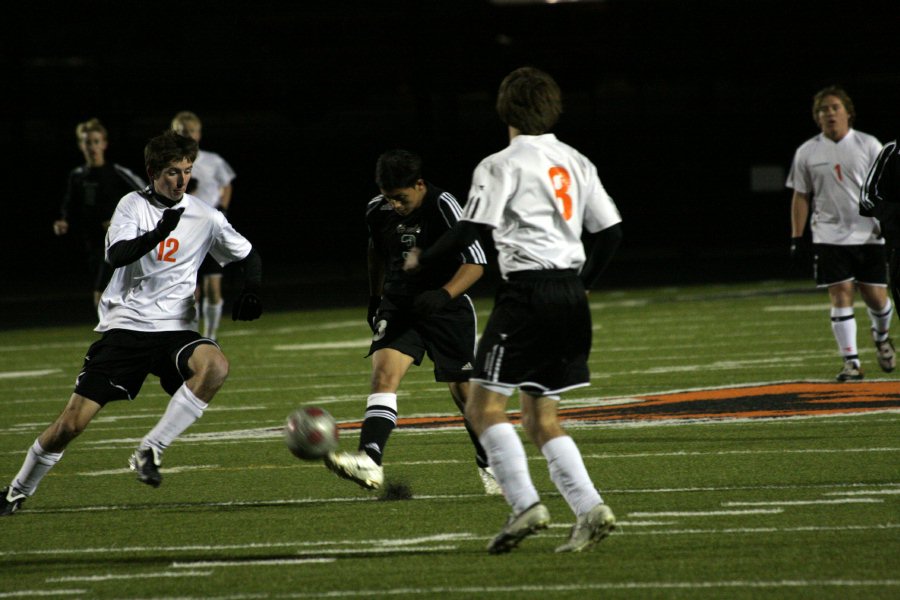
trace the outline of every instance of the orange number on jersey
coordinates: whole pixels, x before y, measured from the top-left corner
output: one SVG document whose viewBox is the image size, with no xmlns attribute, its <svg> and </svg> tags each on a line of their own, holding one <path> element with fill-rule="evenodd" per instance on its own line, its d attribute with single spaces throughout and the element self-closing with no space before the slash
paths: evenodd
<svg viewBox="0 0 900 600">
<path fill-rule="evenodd" d="M 562 203 L 564 220 L 569 220 L 572 215 L 572 198 L 569 196 L 568 191 L 571 181 L 569 174 L 565 168 L 559 166 L 555 166 L 550 168 L 548 173 L 554 190 L 555 197 Z"/>
<path fill-rule="evenodd" d="M 176 262 L 176 260 L 173 256 L 179 247 L 179 241 L 175 238 L 169 238 L 159 243 L 158 247 L 157 260 L 159 261 L 172 262 Z M 169 251 L 165 251 L 167 247 Z"/>
<path fill-rule="evenodd" d="M 840 164 L 835 164 L 834 169 L 836 173 L 836 175 L 839 181 L 843 181 L 842 172 Z"/>
</svg>

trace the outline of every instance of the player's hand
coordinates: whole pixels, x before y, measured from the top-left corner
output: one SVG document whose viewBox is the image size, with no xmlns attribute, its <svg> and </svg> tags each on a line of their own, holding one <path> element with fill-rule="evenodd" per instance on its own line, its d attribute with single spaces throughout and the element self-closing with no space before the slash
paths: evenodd
<svg viewBox="0 0 900 600">
<path fill-rule="evenodd" d="M 367 323 L 374 333 L 376 326 L 376 322 L 381 302 L 381 296 L 370 296 L 369 299 L 367 314 Z"/>
<path fill-rule="evenodd" d="M 805 259 L 809 254 L 809 249 L 805 239 L 802 237 L 792 237 L 789 251 L 792 262 L 798 262 Z"/>
<path fill-rule="evenodd" d="M 244 289 L 234 301 L 232 309 L 232 321 L 251 321 L 260 318 L 262 311 L 262 305 L 259 296 L 253 291 Z"/>
<path fill-rule="evenodd" d="M 414 298 L 413 309 L 417 317 L 426 317 L 439 311 L 445 307 L 452 299 L 450 294 L 445 288 L 439 288 L 434 290 L 429 290 L 420 294 Z"/>
<path fill-rule="evenodd" d="M 69 225 L 67 221 L 63 219 L 54 221 L 53 226 L 53 230 L 55 235 L 60 236 L 66 234 L 68 231 Z"/>
<path fill-rule="evenodd" d="M 413 247 L 407 253 L 403 267 L 403 270 L 407 272 L 415 272 L 421 269 L 421 265 L 419 261 L 419 257 L 421 253 L 421 249 L 417 247 Z"/>
<path fill-rule="evenodd" d="M 164 211 L 161 218 L 156 225 L 156 231 L 165 239 L 177 226 L 184 211 L 184 207 L 180 208 L 169 208 Z"/>
</svg>

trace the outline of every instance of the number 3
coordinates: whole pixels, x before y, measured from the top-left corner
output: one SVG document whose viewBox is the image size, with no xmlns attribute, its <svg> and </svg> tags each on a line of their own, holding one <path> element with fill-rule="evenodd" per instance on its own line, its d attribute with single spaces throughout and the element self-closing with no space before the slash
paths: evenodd
<svg viewBox="0 0 900 600">
<path fill-rule="evenodd" d="M 572 198 L 567 194 L 571 181 L 570 176 L 565 168 L 558 166 L 554 166 L 549 169 L 548 174 L 551 180 L 551 185 L 553 186 L 555 197 L 562 203 L 564 219 L 568 221 L 572 215 Z"/>
</svg>

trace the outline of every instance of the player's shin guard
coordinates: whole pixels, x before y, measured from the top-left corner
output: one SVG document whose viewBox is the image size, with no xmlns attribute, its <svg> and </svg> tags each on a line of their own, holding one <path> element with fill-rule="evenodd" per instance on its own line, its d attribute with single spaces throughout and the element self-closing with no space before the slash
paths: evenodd
<svg viewBox="0 0 900 600">
<path fill-rule="evenodd" d="M 842 357 L 848 360 L 854 360 L 857 365 L 858 363 L 857 326 L 852 305 L 851 307 L 831 308 L 831 323 L 834 336 L 839 348 Z"/>
<path fill-rule="evenodd" d="M 568 436 L 561 436 L 548 441 L 542 448 L 542 452 L 547 460 L 551 479 L 577 517 L 585 514 L 603 501 L 599 493 L 594 486 L 586 469 L 580 451 L 572 438 Z"/>
<path fill-rule="evenodd" d="M 28 451 L 25 459 L 19 471 L 11 483 L 12 487 L 28 496 L 33 495 L 42 479 L 49 471 L 63 457 L 63 452 L 56 453 L 48 452 L 42 448 L 37 438 Z"/>
<path fill-rule="evenodd" d="M 886 299 L 886 304 L 878 311 L 873 311 L 870 307 L 867 310 L 872 326 L 873 336 L 876 342 L 882 342 L 888 338 L 893 311 L 893 305 L 890 299 Z"/>
<path fill-rule="evenodd" d="M 152 447 L 163 452 L 176 438 L 192 424 L 201 417 L 208 404 L 196 397 L 186 384 L 183 384 L 172 397 L 163 416 L 157 424 L 143 439 L 139 448 L 144 449 Z"/>
</svg>

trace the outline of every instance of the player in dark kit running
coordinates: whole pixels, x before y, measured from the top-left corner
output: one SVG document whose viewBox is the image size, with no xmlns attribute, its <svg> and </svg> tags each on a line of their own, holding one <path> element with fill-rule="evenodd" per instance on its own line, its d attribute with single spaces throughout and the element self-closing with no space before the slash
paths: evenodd
<svg viewBox="0 0 900 600">
<path fill-rule="evenodd" d="M 357 453 L 342 452 L 330 453 L 325 465 L 340 476 L 351 480 L 368 489 L 378 489 L 383 483 L 382 456 L 389 436 L 397 421 L 397 391 L 411 364 L 420 365 L 426 352 L 434 363 L 435 380 L 447 383 L 453 398 L 460 410 L 464 409 L 474 356 L 476 329 L 474 306 L 465 292 L 482 276 L 485 255 L 479 243 L 475 242 L 425 272 L 415 274 L 405 273 L 403 266 L 408 251 L 414 247 L 428 247 L 458 221 L 463 210 L 452 195 L 422 178 L 422 160 L 406 150 L 393 150 L 380 155 L 376 167 L 376 183 L 382 193 L 368 203 L 366 219 L 369 235 L 368 263 L 370 286 L 370 300 L 367 320 L 374 333 L 370 351 L 373 368 L 372 381 Z M 486 494 L 500 494 L 499 489 L 488 466 L 486 455 L 473 432 L 469 430 L 476 452 L 476 460 Z"/>
</svg>

